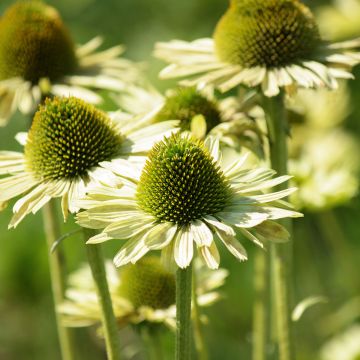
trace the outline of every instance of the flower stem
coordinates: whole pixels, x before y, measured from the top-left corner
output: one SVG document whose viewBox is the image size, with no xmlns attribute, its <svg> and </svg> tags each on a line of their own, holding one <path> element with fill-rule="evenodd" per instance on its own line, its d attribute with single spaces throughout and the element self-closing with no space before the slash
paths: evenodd
<svg viewBox="0 0 360 360">
<path fill-rule="evenodd" d="M 269 321 L 267 309 L 267 305 L 269 301 L 269 279 L 268 270 L 269 266 L 268 263 L 269 257 L 263 249 L 257 249 L 255 254 L 254 273 L 254 280 L 255 298 L 253 318 L 253 351 L 252 360 L 266 360 L 267 356 L 266 355 L 269 327 Z"/>
<path fill-rule="evenodd" d="M 191 305 L 192 283 L 192 263 L 185 269 L 178 268 L 176 272 L 176 349 L 175 360 L 191 360 L 191 354 L 192 339 L 191 334 Z"/>
<path fill-rule="evenodd" d="M 86 245 L 87 255 L 88 260 L 96 287 L 98 299 L 101 307 L 102 316 L 102 320 L 108 359 L 111 360 L 116 360 L 120 359 L 120 348 L 118 336 L 118 330 L 116 320 L 113 309 L 107 281 L 103 255 L 101 245 L 95 244 L 97 245 Z M 94 234 L 93 230 L 83 228 L 85 241 Z"/>
<path fill-rule="evenodd" d="M 291 269 L 291 255 L 292 251 L 291 243 L 286 244 L 270 244 L 271 287 L 273 304 L 272 311 L 274 316 L 270 322 L 275 324 L 275 334 L 273 334 L 278 346 L 280 360 L 290 360 L 294 359 L 294 352 L 291 331 L 290 308 L 289 300 L 290 296 L 289 276 Z M 271 166 L 276 171 L 278 176 L 287 174 L 288 151 L 287 148 L 287 130 L 286 112 L 284 102 L 284 94 L 282 93 L 274 98 L 263 98 L 263 102 L 269 137 Z M 291 223 L 289 219 L 280 222 L 291 232 Z M 283 183 L 277 187 L 277 190 L 281 190 L 287 187 L 287 183 Z"/>
<path fill-rule="evenodd" d="M 48 249 L 48 256 L 51 282 L 57 326 L 58 335 L 61 353 L 63 360 L 72 360 L 76 359 L 74 343 L 72 333 L 72 329 L 62 326 L 60 315 L 56 310 L 59 305 L 63 302 L 66 288 L 66 280 L 65 282 L 66 275 L 64 263 L 64 255 L 61 247 L 58 247 L 55 252 L 51 252 L 52 245 L 61 236 L 57 213 L 55 200 L 52 200 L 43 207 L 43 213 L 44 229 L 46 237 Z"/>
<path fill-rule="evenodd" d="M 317 214 L 317 218 L 320 230 L 332 253 L 333 254 L 335 263 L 342 269 L 342 273 L 348 275 L 343 278 L 343 283 L 351 289 L 354 283 L 353 274 L 357 272 L 357 269 L 355 263 L 349 260 L 351 255 L 351 248 L 349 248 L 349 242 L 344 233 L 337 217 L 334 210 L 325 210 Z"/>
<path fill-rule="evenodd" d="M 163 360 L 164 358 L 162 350 L 162 346 L 159 332 L 160 330 L 159 329 L 151 328 L 151 327 L 147 325 L 143 325 L 140 330 L 141 336 L 144 343 L 146 347 L 146 351 L 148 355 L 148 359 L 151 360 Z"/>
<path fill-rule="evenodd" d="M 197 284 L 196 273 L 197 272 L 193 271 L 192 278 L 192 314 L 194 329 L 194 335 L 195 345 L 198 355 L 198 360 L 208 360 L 208 355 L 206 346 L 203 334 L 202 324 L 201 323 L 200 316 L 201 316 L 198 303 L 197 292 Z"/>
</svg>

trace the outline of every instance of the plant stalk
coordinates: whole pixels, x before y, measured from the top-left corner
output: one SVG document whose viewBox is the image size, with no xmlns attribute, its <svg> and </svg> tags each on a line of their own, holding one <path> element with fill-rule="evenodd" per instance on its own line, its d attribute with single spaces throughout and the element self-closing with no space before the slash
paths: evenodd
<svg viewBox="0 0 360 360">
<path fill-rule="evenodd" d="M 97 244 L 96 245 L 90 244 L 92 245 L 86 245 L 87 256 L 96 288 L 98 298 L 102 314 L 102 323 L 104 332 L 107 354 L 109 360 L 120 360 L 120 348 L 118 334 L 118 329 L 108 286 L 104 261 L 101 245 Z M 94 235 L 94 231 L 89 229 L 83 229 L 85 241 L 87 241 L 90 237 Z"/>
<path fill-rule="evenodd" d="M 291 243 L 285 244 L 270 244 L 270 252 L 269 250 L 271 273 L 271 288 L 273 305 L 272 308 L 273 316 L 270 321 L 275 324 L 273 336 L 278 346 L 279 356 L 280 360 L 294 360 L 294 349 L 291 331 L 290 302 L 290 284 L 289 282 L 291 270 L 292 248 Z M 284 101 L 284 92 L 273 98 L 263 98 L 263 102 L 268 131 L 270 150 L 271 167 L 276 171 L 278 176 L 287 174 L 288 153 L 287 142 L 288 125 L 286 119 L 286 113 Z M 291 221 L 287 219 L 279 221 L 291 234 Z M 287 188 L 288 183 L 283 183 L 276 187 L 276 190 L 281 190 Z"/>
<path fill-rule="evenodd" d="M 270 300 L 269 291 L 269 283 L 270 277 L 268 273 L 269 265 L 269 257 L 263 249 L 257 249 L 256 251 L 254 265 L 254 281 L 255 299 L 253 317 L 253 347 L 252 360 L 266 360 L 267 356 L 267 348 L 269 332 L 269 327 L 268 304 Z"/>
<path fill-rule="evenodd" d="M 198 302 L 197 291 L 197 282 L 196 271 L 192 271 L 192 316 L 193 322 L 194 340 L 199 360 L 208 360 L 208 354 L 204 337 L 203 332 L 203 328 L 201 322 L 201 316 Z"/>
<path fill-rule="evenodd" d="M 162 350 L 162 346 L 159 331 L 161 330 L 153 328 L 147 325 L 145 325 L 141 327 L 140 331 L 141 337 L 146 347 L 146 351 L 148 356 L 148 360 L 163 360 L 164 358 Z"/>
<path fill-rule="evenodd" d="M 58 306 L 63 302 L 66 288 L 66 274 L 64 260 L 64 254 L 62 248 L 58 247 L 55 252 L 50 252 L 55 241 L 61 236 L 56 207 L 56 200 L 53 199 L 43 207 L 43 214 L 44 230 L 47 242 L 48 252 L 48 256 L 50 275 L 56 319 L 58 336 L 60 346 L 61 354 L 63 360 L 75 360 L 76 358 L 72 329 L 62 326 L 60 314 L 57 311 Z"/>
<path fill-rule="evenodd" d="M 176 347 L 175 360 L 191 360 L 191 354 L 192 341 L 191 332 L 191 309 L 192 287 L 192 263 L 185 269 L 178 268 L 176 272 Z"/>
</svg>

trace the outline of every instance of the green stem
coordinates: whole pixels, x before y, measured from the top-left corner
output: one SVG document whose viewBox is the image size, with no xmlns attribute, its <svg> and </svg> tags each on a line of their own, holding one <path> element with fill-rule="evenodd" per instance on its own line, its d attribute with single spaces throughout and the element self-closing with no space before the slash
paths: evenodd
<svg viewBox="0 0 360 360">
<path fill-rule="evenodd" d="M 269 286 L 268 263 L 269 257 L 263 249 L 257 249 L 255 254 L 254 273 L 254 282 L 255 296 L 253 320 L 253 353 L 252 360 L 266 360 L 266 354 L 268 335 L 269 321 L 267 309 L 269 300 L 270 302 L 269 293 Z"/>
<path fill-rule="evenodd" d="M 64 256 L 61 246 L 55 252 L 51 252 L 51 249 L 54 243 L 61 235 L 58 220 L 55 200 L 52 200 L 43 207 L 43 211 L 44 229 L 47 242 L 50 274 L 53 297 L 55 309 L 63 302 L 66 288 L 66 280 L 65 282 L 66 275 L 64 263 Z M 61 318 L 59 313 L 55 310 L 58 335 L 61 353 L 63 360 L 73 360 L 76 358 L 73 338 L 71 329 L 61 325 Z"/>
<path fill-rule="evenodd" d="M 196 273 L 197 272 L 193 271 L 192 282 L 192 313 L 193 323 L 194 337 L 195 345 L 198 355 L 198 360 L 208 360 L 208 355 L 205 341 L 204 339 L 202 326 L 200 318 L 201 315 L 198 303 L 197 292 L 197 284 Z"/>
<path fill-rule="evenodd" d="M 271 284 L 273 303 L 272 311 L 274 316 L 270 322 L 275 324 L 275 332 L 274 336 L 278 345 L 279 355 L 279 360 L 290 360 L 294 359 L 294 352 L 291 331 L 290 308 L 289 300 L 290 296 L 289 276 L 291 269 L 291 243 L 287 244 L 270 244 L 270 257 L 271 275 L 272 279 Z M 263 102 L 268 130 L 269 138 L 271 166 L 276 171 L 278 176 L 287 174 L 288 151 L 287 150 L 287 130 L 286 112 L 284 104 L 284 94 L 282 93 L 276 97 L 270 98 L 263 97 Z M 287 219 L 280 222 L 291 232 L 291 221 Z M 287 187 L 287 183 L 283 183 L 277 187 L 277 190 L 281 190 Z"/>
<path fill-rule="evenodd" d="M 96 287 L 98 299 L 101 307 L 102 317 L 102 322 L 104 333 L 108 359 L 111 360 L 116 360 L 120 359 L 120 348 L 118 336 L 118 330 L 108 286 L 104 261 L 101 245 L 86 245 L 87 255 L 88 260 Z M 95 234 L 92 230 L 83 228 L 85 241 Z"/>
<path fill-rule="evenodd" d="M 334 261 L 339 265 L 342 270 L 342 273 L 346 274 L 343 281 L 348 285 L 348 288 L 351 289 L 354 283 L 353 274 L 357 272 L 357 268 L 353 261 L 349 261 L 351 250 L 347 239 L 338 220 L 336 215 L 333 210 L 326 210 L 319 213 L 317 217 L 320 230 L 328 244 L 334 257 Z"/>
<path fill-rule="evenodd" d="M 148 359 L 151 360 L 163 360 L 164 358 L 162 351 L 162 346 L 159 335 L 159 329 L 150 328 L 148 325 L 143 325 L 140 330 L 141 336 L 144 343 L 146 347 L 146 351 L 148 355 Z"/>
<path fill-rule="evenodd" d="M 191 264 L 185 269 L 178 268 L 176 272 L 176 312 L 177 316 L 176 321 L 177 328 L 176 329 L 176 349 L 175 360 L 191 360 L 191 354 L 192 341 L 191 332 L 191 304 L 192 282 L 192 266 Z"/>
</svg>

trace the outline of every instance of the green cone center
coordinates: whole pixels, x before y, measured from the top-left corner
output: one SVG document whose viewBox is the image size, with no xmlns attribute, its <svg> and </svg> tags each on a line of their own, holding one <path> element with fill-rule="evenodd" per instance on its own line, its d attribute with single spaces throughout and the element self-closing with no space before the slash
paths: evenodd
<svg viewBox="0 0 360 360">
<path fill-rule="evenodd" d="M 228 10 L 220 20 L 214 34 L 215 45 L 217 54 L 221 61 L 248 67 L 263 66 L 269 68 L 286 66 L 304 60 L 308 60 L 316 50 L 320 40 L 319 30 L 312 14 L 309 9 L 297 0 L 234 0 Z"/>
<path fill-rule="evenodd" d="M 112 122 L 105 113 L 77 98 L 72 97 L 68 98 L 61 98 L 47 99 L 45 104 L 41 106 L 35 115 L 31 128 L 28 135 L 28 140 L 25 146 L 25 156 L 28 167 L 38 178 L 47 180 L 68 179 L 79 177 L 85 177 L 91 168 L 98 165 L 102 161 L 109 160 L 118 153 L 122 142 L 122 138 L 115 129 Z"/>
<path fill-rule="evenodd" d="M 221 115 L 216 103 L 210 100 L 199 92 L 193 87 L 189 87 L 187 88 L 179 88 L 174 91 L 174 93 L 166 97 L 166 100 L 164 105 L 160 112 L 155 116 L 155 121 L 177 120 L 181 120 L 181 131 L 190 131 L 191 120 L 197 115 L 201 115 L 205 118 L 207 131 L 209 131 L 221 122 Z"/>
<path fill-rule="evenodd" d="M 48 78 L 54 80 L 72 72 L 76 66 L 76 60 L 74 46 L 73 42 L 58 13 L 55 9 L 39 1 L 25 1 L 16 3 L 7 9 L 0 21 L 0 32 L 1 36 L 0 47 L 0 80 L 16 77 L 20 77 L 33 83 L 37 83 L 40 78 Z"/>
<path fill-rule="evenodd" d="M 155 145 L 151 151 L 147 162 L 143 170 L 137 190 L 137 198 L 141 208 L 161 221 L 167 221 L 179 224 L 187 224 L 194 220 L 203 218 L 203 216 L 216 213 L 222 210 L 227 204 L 230 194 L 229 186 L 222 172 L 201 141 L 181 137 L 180 135 L 174 135 Z"/>
<path fill-rule="evenodd" d="M 175 278 L 173 274 L 168 271 L 161 265 L 160 260 L 156 257 L 147 257 L 140 260 L 134 265 L 132 264 L 124 266 L 121 270 L 121 284 L 119 290 L 120 295 L 130 300 L 134 307 L 147 306 L 157 309 L 165 309 L 175 303 Z"/>
</svg>

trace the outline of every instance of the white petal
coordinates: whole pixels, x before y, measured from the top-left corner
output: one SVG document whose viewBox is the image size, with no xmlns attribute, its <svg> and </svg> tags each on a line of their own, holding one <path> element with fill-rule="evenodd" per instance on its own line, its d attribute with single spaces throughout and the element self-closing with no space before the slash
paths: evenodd
<svg viewBox="0 0 360 360">
<path fill-rule="evenodd" d="M 175 235 L 177 230 L 177 226 L 171 223 L 165 222 L 167 223 L 160 223 L 153 227 L 146 235 L 144 240 L 147 247 L 152 250 L 160 250 L 167 246 L 173 239 Z"/>
<path fill-rule="evenodd" d="M 241 227 L 248 228 L 258 225 L 267 219 L 268 219 L 268 215 L 260 210 L 256 211 L 256 209 L 243 208 L 245 210 L 236 212 L 235 211 L 218 213 L 217 215 L 220 219 L 224 219 L 225 222 L 232 224 L 237 227 Z"/>
<path fill-rule="evenodd" d="M 217 248 L 215 243 L 213 241 L 210 247 L 206 246 L 201 246 L 203 247 L 198 248 L 198 252 L 201 257 L 206 264 L 210 269 L 218 269 L 220 261 L 220 256 Z"/>
<path fill-rule="evenodd" d="M 243 246 L 241 244 L 235 237 L 236 236 L 228 235 L 221 231 L 217 231 L 217 235 L 227 248 L 238 260 L 243 261 L 247 260 L 247 253 Z"/>
<path fill-rule="evenodd" d="M 213 217 L 209 215 L 208 215 L 204 217 L 204 218 L 206 222 L 212 225 L 218 229 L 224 232 L 228 235 L 230 235 L 234 236 L 235 234 L 235 233 L 234 229 L 230 226 L 229 226 Z"/>
<path fill-rule="evenodd" d="M 197 246 L 205 246 L 210 247 L 213 241 L 213 233 L 205 223 L 199 220 L 196 220 L 191 222 L 190 227 L 190 231 L 193 235 L 194 241 L 196 242 Z"/>
<path fill-rule="evenodd" d="M 193 235 L 188 227 L 180 230 L 177 235 L 175 239 L 174 254 L 175 260 L 177 264 L 180 268 L 185 268 L 190 265 L 191 261 L 193 257 L 193 240 L 194 242 Z"/>
</svg>

